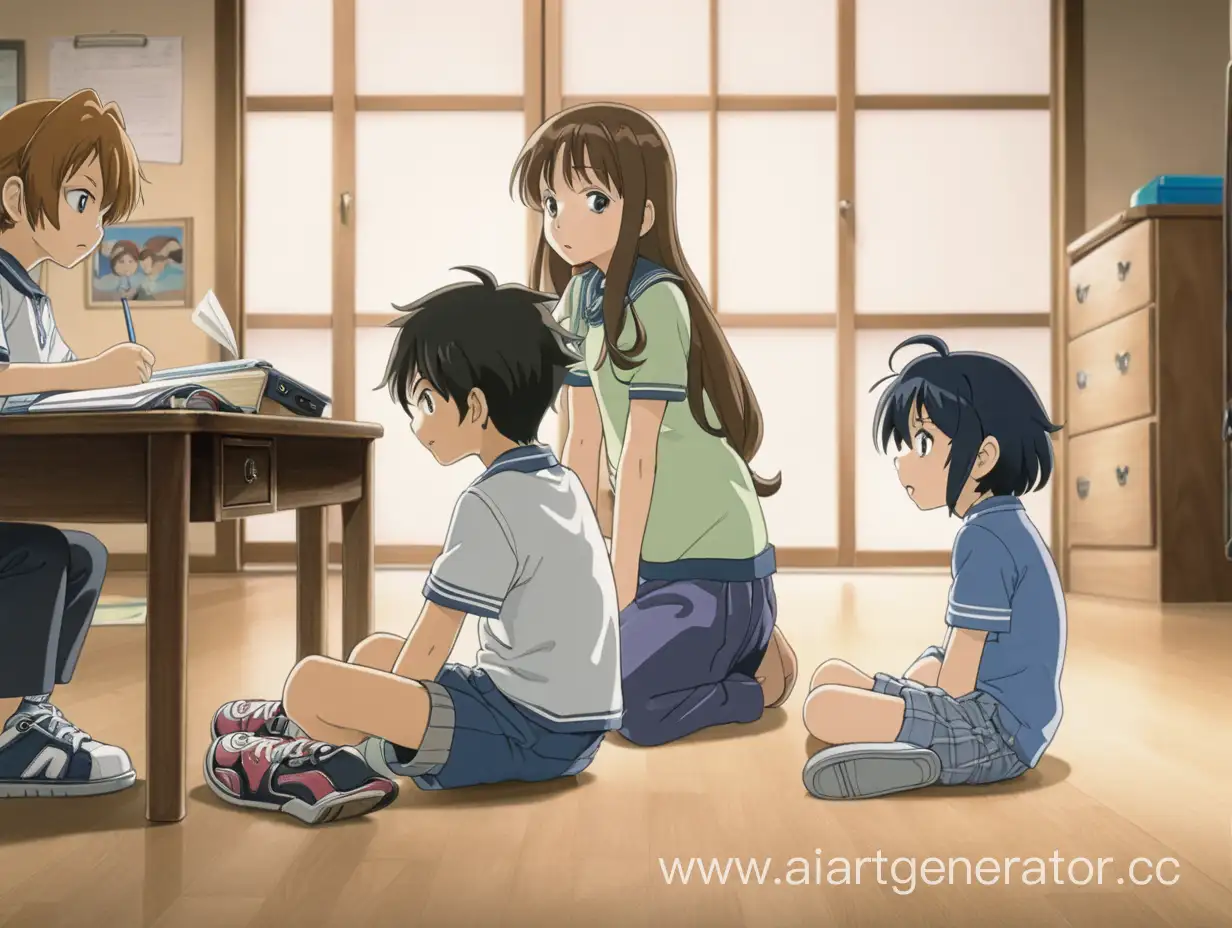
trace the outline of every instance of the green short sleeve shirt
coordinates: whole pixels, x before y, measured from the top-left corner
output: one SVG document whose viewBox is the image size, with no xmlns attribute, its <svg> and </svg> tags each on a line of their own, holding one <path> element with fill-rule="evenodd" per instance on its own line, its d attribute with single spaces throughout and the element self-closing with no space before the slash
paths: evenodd
<svg viewBox="0 0 1232 928">
<path fill-rule="evenodd" d="M 574 278 L 562 296 L 558 319 L 583 339 L 584 361 L 568 373 L 567 385 L 594 388 L 602 423 L 609 476 L 614 487 L 632 401 L 663 401 L 667 404 L 660 433 L 653 495 L 642 548 L 642 578 L 744 580 L 773 573 L 773 550 L 768 544 L 765 521 L 748 466 L 726 440 L 708 432 L 695 421 L 688 399 L 691 336 L 689 308 L 677 276 L 639 257 L 629 288 L 630 307 L 618 345 L 628 351 L 635 344 L 634 314 L 645 332 L 645 345 L 633 370 L 617 369 L 605 352 L 602 313 L 602 274 L 594 268 Z M 718 422 L 707 397 L 704 404 L 710 424 Z"/>
</svg>

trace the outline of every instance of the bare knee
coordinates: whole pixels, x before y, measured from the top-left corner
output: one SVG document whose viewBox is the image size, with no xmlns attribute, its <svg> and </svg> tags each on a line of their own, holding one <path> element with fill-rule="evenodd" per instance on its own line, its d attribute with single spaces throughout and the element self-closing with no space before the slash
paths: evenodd
<svg viewBox="0 0 1232 928">
<path fill-rule="evenodd" d="M 932 656 L 927 656 L 919 659 L 910 667 L 904 675 L 905 678 L 926 686 L 936 686 L 938 681 L 942 665 L 940 660 Z"/>
<path fill-rule="evenodd" d="M 389 671 L 393 666 L 402 648 L 406 642 L 405 638 L 388 633 L 376 633 L 366 638 L 354 647 L 348 659 L 348 663 Z"/>
<path fill-rule="evenodd" d="M 830 685 L 849 683 L 852 679 L 860 674 L 857 668 L 847 662 L 840 659 L 827 659 L 817 668 L 810 682 L 810 689 Z"/>
<path fill-rule="evenodd" d="M 292 719 L 304 719 L 314 717 L 324 687 L 328 685 L 327 680 L 333 669 L 334 661 L 328 658 L 314 655 L 303 659 L 297 663 L 288 676 L 284 689 L 282 702 L 285 711 Z"/>
<path fill-rule="evenodd" d="M 815 684 L 804 700 L 803 715 L 805 725 L 810 734 L 823 741 L 832 742 L 833 738 L 827 720 L 833 718 L 843 694 L 841 685 L 825 683 Z M 825 668 L 824 663 L 814 676 L 814 682 Z"/>
</svg>

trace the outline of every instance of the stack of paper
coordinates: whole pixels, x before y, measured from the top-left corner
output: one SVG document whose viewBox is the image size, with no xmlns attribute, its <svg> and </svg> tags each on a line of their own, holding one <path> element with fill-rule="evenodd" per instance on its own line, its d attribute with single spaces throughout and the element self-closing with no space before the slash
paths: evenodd
<svg viewBox="0 0 1232 928">
<path fill-rule="evenodd" d="M 206 292 L 203 298 L 194 310 L 191 318 L 194 325 L 229 352 L 233 358 L 239 358 L 239 351 L 233 330 L 214 293 L 210 290 Z"/>
</svg>

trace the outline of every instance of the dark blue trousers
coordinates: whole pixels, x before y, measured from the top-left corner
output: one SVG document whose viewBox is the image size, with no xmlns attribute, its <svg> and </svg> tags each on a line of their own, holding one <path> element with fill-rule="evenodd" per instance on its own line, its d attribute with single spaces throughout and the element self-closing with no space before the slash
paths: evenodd
<svg viewBox="0 0 1232 928">
<path fill-rule="evenodd" d="M 61 530 L 47 525 L 19 523 L 0 523 L 0 698 L 48 695 L 56 684 L 70 683 L 94 613 L 106 574 L 107 550 L 98 539 L 87 533 Z"/>
<path fill-rule="evenodd" d="M 758 720 L 764 711 L 764 694 L 755 674 L 767 650 L 775 623 L 776 605 L 772 577 L 751 581 L 643 581 L 633 602 L 620 615 L 624 713 L 621 735 L 635 743 L 648 746 L 671 742 L 705 728 L 736 722 L 746 723 Z"/>
</svg>

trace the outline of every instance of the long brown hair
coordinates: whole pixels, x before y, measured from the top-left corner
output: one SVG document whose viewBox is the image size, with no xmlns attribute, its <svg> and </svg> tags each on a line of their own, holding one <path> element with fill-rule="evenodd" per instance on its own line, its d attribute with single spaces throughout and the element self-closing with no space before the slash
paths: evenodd
<svg viewBox="0 0 1232 928">
<path fill-rule="evenodd" d="M 635 359 L 645 347 L 645 331 L 633 310 L 634 344 L 624 351 L 617 345 L 631 307 L 626 296 L 636 260 L 639 255 L 679 276 L 689 310 L 688 402 L 694 419 L 707 433 L 726 439 L 748 464 L 756 454 L 763 436 L 763 419 L 757 399 L 681 249 L 677 225 L 675 160 L 666 137 L 654 120 L 636 108 L 610 102 L 573 106 L 548 119 L 532 135 L 517 158 L 511 174 L 511 189 L 526 207 L 542 212 L 541 189 L 551 183 L 558 161 L 570 182 L 591 176 L 626 202 L 616 244 L 606 274 L 603 299 L 604 351 L 597 364 L 609 356 L 614 366 L 627 371 L 640 365 Z M 530 286 L 563 293 L 574 271 L 550 246 L 541 232 L 532 258 Z M 781 485 L 781 474 L 769 479 L 751 473 L 758 497 L 776 494 Z M 640 235 L 646 201 L 653 204 L 655 221 L 645 236 Z M 718 427 L 711 425 L 704 403 L 708 395 L 719 421 Z"/>
</svg>

